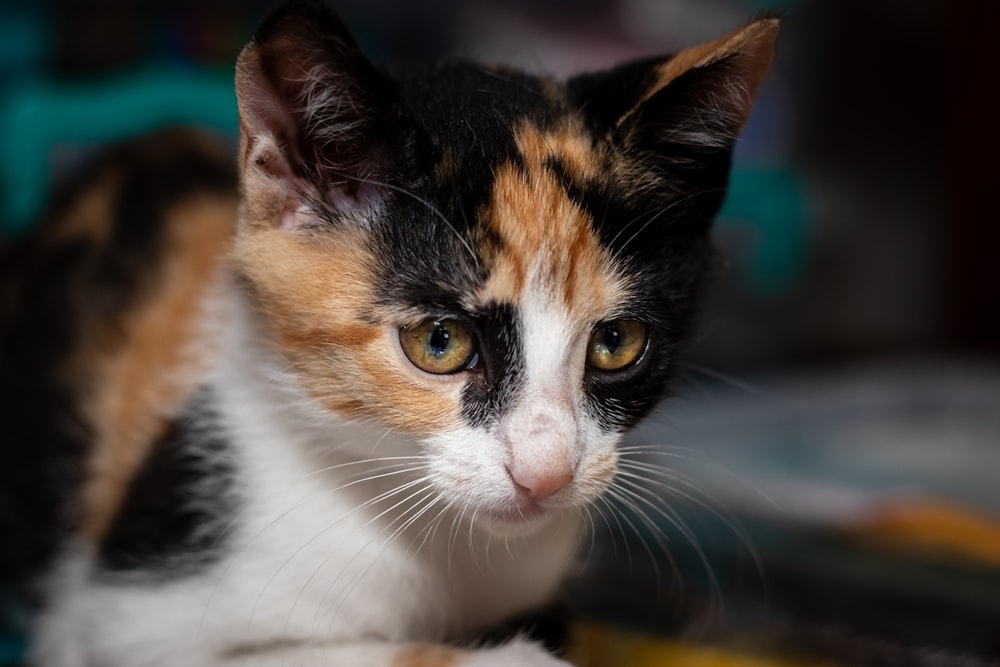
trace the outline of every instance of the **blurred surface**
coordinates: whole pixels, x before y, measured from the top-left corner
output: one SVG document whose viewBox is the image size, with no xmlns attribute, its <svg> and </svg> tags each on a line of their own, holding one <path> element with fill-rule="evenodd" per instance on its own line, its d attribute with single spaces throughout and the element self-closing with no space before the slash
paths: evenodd
<svg viewBox="0 0 1000 667">
<path fill-rule="evenodd" d="M 646 545 L 620 534 L 637 532 L 606 519 L 591 555 L 597 579 L 581 606 L 615 613 L 601 621 L 696 637 L 797 636 L 811 649 L 854 664 L 956 664 L 956 656 L 1000 658 L 1000 617 L 996 527 L 1000 511 L 1000 275 L 996 259 L 1000 230 L 992 199 L 999 140 L 984 91 L 995 75 L 988 31 L 998 24 L 1000 5 L 976 1 L 744 0 L 435 0 L 419 4 L 392 0 L 344 0 L 335 4 L 376 61 L 425 60 L 458 54 L 561 75 L 681 47 L 723 34 L 765 7 L 784 12 L 778 60 L 737 150 L 731 194 L 717 229 L 720 260 L 700 337 L 694 342 L 678 396 L 632 442 L 654 446 L 675 479 L 658 472 L 640 482 L 651 500 L 665 479 L 681 486 L 671 513 L 632 518 Z M 0 240 L 29 226 L 49 188 L 96 146 L 164 123 L 196 123 L 232 134 L 236 123 L 230 79 L 235 56 L 269 2 L 65 2 L 0 4 Z M 664 548 L 655 530 L 674 531 Z"/>
</svg>

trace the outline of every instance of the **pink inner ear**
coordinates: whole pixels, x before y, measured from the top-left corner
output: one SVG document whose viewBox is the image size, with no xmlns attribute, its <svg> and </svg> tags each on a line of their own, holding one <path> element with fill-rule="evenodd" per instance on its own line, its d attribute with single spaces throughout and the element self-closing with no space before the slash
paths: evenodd
<svg viewBox="0 0 1000 667">
<path fill-rule="evenodd" d="M 254 152 L 257 154 L 252 155 L 253 164 L 251 168 L 257 169 L 262 173 L 271 178 L 289 181 L 294 179 L 294 175 L 289 164 L 285 157 L 275 148 L 269 146 L 265 149 Z"/>
<path fill-rule="evenodd" d="M 273 85 L 264 74 L 261 67 L 259 48 L 253 43 L 243 50 L 238 59 L 235 83 L 240 119 L 241 133 L 253 146 L 265 135 L 274 139 L 274 149 L 264 152 L 254 151 L 255 164 L 267 173 L 278 175 L 280 170 L 288 170 L 287 160 L 281 151 L 295 140 L 297 132 L 296 124 L 288 112 L 287 105 Z M 274 160 L 280 160 L 285 163 L 279 167 Z"/>
<path fill-rule="evenodd" d="M 282 213 L 280 221 L 279 228 L 285 231 L 293 231 L 301 227 L 310 218 L 314 216 L 313 210 L 309 206 L 302 204 L 296 207 L 291 206 L 294 202 L 288 201 Z"/>
<path fill-rule="evenodd" d="M 367 123 L 354 117 L 369 104 L 360 85 L 344 87 L 330 67 L 310 64 L 288 40 L 276 40 L 266 45 L 250 44 L 241 54 L 237 67 L 237 91 L 244 139 L 251 147 L 245 168 L 256 172 L 282 189 L 284 198 L 280 219 L 270 224 L 287 231 L 293 231 L 328 218 L 342 217 L 356 222 L 381 205 L 383 194 L 380 185 L 364 181 L 370 162 L 384 153 L 367 144 Z M 271 49 L 270 60 L 278 72 L 267 70 L 262 65 L 262 50 Z"/>
<path fill-rule="evenodd" d="M 376 185 L 364 183 L 356 184 L 344 184 L 330 188 L 324 202 L 316 206 L 303 200 L 300 190 L 296 189 L 296 179 L 281 178 L 281 183 L 287 194 L 278 227 L 286 231 L 295 231 L 307 225 L 318 223 L 324 219 L 339 218 L 356 223 L 361 222 L 380 208 L 384 198 L 381 189 Z M 317 206 L 322 206 L 322 210 L 317 210 Z"/>
<path fill-rule="evenodd" d="M 369 182 L 357 181 L 336 187 L 330 194 L 330 200 L 337 212 L 342 214 L 363 213 L 371 211 L 379 207 L 384 199 L 381 188 L 377 185 Z"/>
</svg>

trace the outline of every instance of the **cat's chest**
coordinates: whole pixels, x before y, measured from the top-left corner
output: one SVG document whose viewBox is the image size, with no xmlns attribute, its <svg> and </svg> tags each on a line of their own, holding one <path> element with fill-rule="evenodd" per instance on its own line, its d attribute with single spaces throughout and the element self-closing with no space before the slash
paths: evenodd
<svg viewBox="0 0 1000 667">
<path fill-rule="evenodd" d="M 221 575 L 218 597 L 232 600 L 219 609 L 247 609 L 246 627 L 270 627 L 301 636 L 364 635 L 437 638 L 475 632 L 544 603 L 557 586 L 575 549 L 578 527 L 575 515 L 555 520 L 545 531 L 504 540 L 470 525 L 469 517 L 443 503 L 417 471 L 408 470 L 407 444 L 380 430 L 348 425 L 338 430 L 328 443 L 309 442 L 308 430 L 260 410 L 250 417 L 245 403 L 233 419 L 244 501 Z M 338 455 L 338 444 L 363 442 L 380 455 L 362 463 L 356 455 Z"/>
</svg>

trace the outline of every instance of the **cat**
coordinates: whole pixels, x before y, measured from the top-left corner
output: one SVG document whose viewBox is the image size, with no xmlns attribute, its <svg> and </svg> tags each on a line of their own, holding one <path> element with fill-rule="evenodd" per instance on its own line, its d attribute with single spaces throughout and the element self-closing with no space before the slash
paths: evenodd
<svg viewBox="0 0 1000 667">
<path fill-rule="evenodd" d="M 394 69 L 373 66 L 336 16 L 321 3 L 295 0 L 277 7 L 238 57 L 235 81 L 241 125 L 237 156 L 195 132 L 170 130 L 123 144 L 67 188 L 34 234 L 5 249 L 0 266 L 0 394 L 6 434 L 0 461 L 3 488 L 4 572 L 31 583 L 40 605 L 31 632 L 33 663 L 52 667 L 181 665 L 538 666 L 567 664 L 522 635 L 490 647 L 474 643 L 480 633 L 552 600 L 573 560 L 591 505 L 615 483 L 621 437 L 665 395 L 711 256 L 708 230 L 725 194 L 732 148 L 773 58 L 779 20 L 766 15 L 716 42 L 559 81 L 500 67 L 457 62 Z"/>
</svg>

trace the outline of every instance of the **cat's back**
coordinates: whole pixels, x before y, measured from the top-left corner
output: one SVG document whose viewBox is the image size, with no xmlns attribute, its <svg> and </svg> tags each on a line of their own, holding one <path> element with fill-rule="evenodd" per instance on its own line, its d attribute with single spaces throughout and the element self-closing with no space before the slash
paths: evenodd
<svg viewBox="0 0 1000 667">
<path fill-rule="evenodd" d="M 0 524 L 6 544 L 18 547 L 2 550 L 0 571 L 18 582 L 46 566 L 65 533 L 80 532 L 97 541 L 106 532 L 136 467 L 196 383 L 200 352 L 195 341 L 202 312 L 235 224 L 238 178 L 232 153 L 222 142 L 189 130 L 167 130 L 114 147 L 79 171 L 77 177 L 59 191 L 39 225 L 27 236 L 0 248 L 0 411 L 4 432 L 0 454 Z"/>
</svg>

